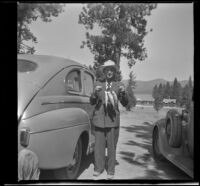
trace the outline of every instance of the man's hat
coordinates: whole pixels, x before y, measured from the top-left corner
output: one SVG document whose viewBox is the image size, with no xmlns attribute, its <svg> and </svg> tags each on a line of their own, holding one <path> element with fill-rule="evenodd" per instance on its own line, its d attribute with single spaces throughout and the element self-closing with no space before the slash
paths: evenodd
<svg viewBox="0 0 200 186">
<path fill-rule="evenodd" d="M 102 69 L 104 72 L 104 69 L 110 67 L 108 68 L 113 68 L 116 72 L 117 68 L 114 61 L 110 60 L 107 61 L 103 63 L 105 64 L 102 65 Z"/>
</svg>

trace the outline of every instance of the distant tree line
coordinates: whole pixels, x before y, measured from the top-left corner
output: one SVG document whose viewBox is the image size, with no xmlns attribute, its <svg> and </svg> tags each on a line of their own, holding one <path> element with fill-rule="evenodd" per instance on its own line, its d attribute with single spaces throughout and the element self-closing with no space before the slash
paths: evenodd
<svg viewBox="0 0 200 186">
<path fill-rule="evenodd" d="M 171 86 L 169 82 L 165 83 L 167 84 L 161 84 L 160 82 L 159 86 L 155 85 L 153 89 L 152 95 L 154 99 L 154 109 L 158 111 L 163 105 L 163 99 L 176 99 L 176 104 L 177 106 L 189 108 L 190 105 L 192 100 L 193 94 L 193 83 L 191 77 L 191 75 L 186 85 L 182 87 L 182 85 L 178 82 L 177 78 L 175 78 L 173 83 Z"/>
</svg>

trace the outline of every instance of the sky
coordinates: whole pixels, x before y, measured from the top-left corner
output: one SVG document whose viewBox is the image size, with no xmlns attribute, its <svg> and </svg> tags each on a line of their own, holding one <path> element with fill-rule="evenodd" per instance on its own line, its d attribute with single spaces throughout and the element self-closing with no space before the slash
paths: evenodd
<svg viewBox="0 0 200 186">
<path fill-rule="evenodd" d="M 145 38 L 144 46 L 146 47 L 148 57 L 142 62 L 138 62 L 130 69 L 127 64 L 127 59 L 122 58 L 120 63 L 123 79 L 128 79 L 131 70 L 136 75 L 136 80 L 141 80 L 146 81 L 161 78 L 169 81 L 173 81 L 175 77 L 180 81 L 189 79 L 190 75 L 193 80 L 194 72 L 193 66 L 194 61 L 193 56 L 194 52 L 193 17 L 193 3 L 184 3 L 186 4 L 179 3 L 175 4 L 169 3 L 166 4 L 158 3 L 157 8 L 152 11 L 151 15 L 147 17 L 147 31 L 154 29 Z M 93 65 L 93 56 L 87 47 L 81 49 L 80 46 L 82 42 L 86 39 L 85 34 L 86 30 L 82 24 L 78 24 L 78 17 L 82 9 L 83 4 L 79 4 L 65 4 L 65 11 L 57 17 L 53 17 L 52 22 L 48 23 L 43 22 L 39 19 L 36 21 L 31 23 L 30 29 L 37 38 L 38 42 L 37 44 L 30 44 L 36 48 L 35 54 L 53 55 L 72 59 L 86 65 Z M 95 34 L 99 34 L 100 30 L 97 28 L 92 32 Z"/>
</svg>

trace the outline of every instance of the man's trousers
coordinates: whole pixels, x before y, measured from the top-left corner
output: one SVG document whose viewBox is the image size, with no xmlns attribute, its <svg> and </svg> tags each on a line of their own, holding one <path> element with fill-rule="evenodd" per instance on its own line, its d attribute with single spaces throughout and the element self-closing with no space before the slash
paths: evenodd
<svg viewBox="0 0 200 186">
<path fill-rule="evenodd" d="M 115 171 L 115 163 L 116 155 L 115 142 L 116 144 L 115 135 L 115 128 L 113 127 L 109 128 L 105 128 L 95 127 L 95 151 L 94 153 L 95 157 L 94 170 L 98 172 L 103 172 L 105 167 L 105 152 L 106 142 L 107 144 L 108 159 L 107 163 L 108 167 L 107 173 L 111 175 L 114 175 Z"/>
<path fill-rule="evenodd" d="M 115 149 L 116 151 L 118 139 L 119 137 L 119 133 L 120 127 L 115 127 Z"/>
</svg>

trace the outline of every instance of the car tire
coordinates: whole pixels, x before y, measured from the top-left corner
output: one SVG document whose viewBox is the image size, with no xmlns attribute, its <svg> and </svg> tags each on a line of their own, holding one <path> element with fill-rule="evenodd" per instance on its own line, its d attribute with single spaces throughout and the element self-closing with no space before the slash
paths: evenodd
<svg viewBox="0 0 200 186">
<path fill-rule="evenodd" d="M 161 153 L 159 147 L 159 136 L 158 129 L 156 126 L 153 131 L 152 141 L 153 155 L 153 156 L 155 160 L 160 160 L 158 161 L 164 160 L 164 157 Z"/>
<path fill-rule="evenodd" d="M 76 179 L 78 176 L 80 168 L 82 158 L 83 152 L 82 150 L 83 146 L 81 139 L 80 137 L 76 145 L 74 155 L 75 161 L 76 161 L 74 165 L 72 166 L 68 166 L 66 169 L 66 173 L 67 179 Z"/>
<path fill-rule="evenodd" d="M 177 110 L 172 109 L 167 112 L 166 119 L 166 133 L 168 142 L 171 147 L 177 148 L 181 146 L 182 136 L 182 128 L 181 117 Z"/>
</svg>

